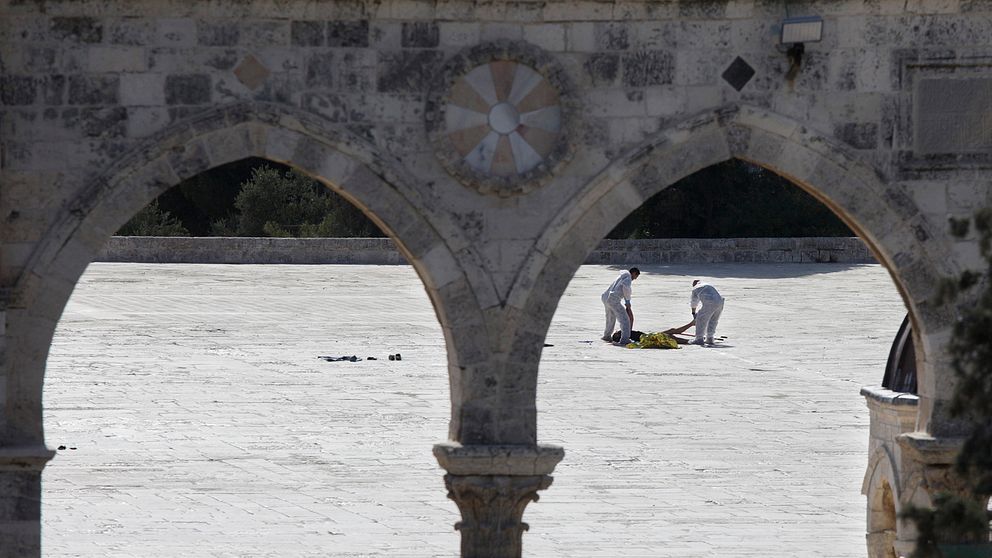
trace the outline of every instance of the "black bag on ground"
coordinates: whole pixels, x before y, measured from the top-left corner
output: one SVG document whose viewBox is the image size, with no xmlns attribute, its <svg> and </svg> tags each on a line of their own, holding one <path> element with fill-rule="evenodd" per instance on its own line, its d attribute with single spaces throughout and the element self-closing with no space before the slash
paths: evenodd
<svg viewBox="0 0 992 558">
<path fill-rule="evenodd" d="M 632 330 L 630 335 L 631 341 L 638 342 L 644 333 L 636 330 Z M 613 342 L 619 342 L 621 337 L 622 331 L 617 331 L 613 333 L 612 338 Z"/>
</svg>

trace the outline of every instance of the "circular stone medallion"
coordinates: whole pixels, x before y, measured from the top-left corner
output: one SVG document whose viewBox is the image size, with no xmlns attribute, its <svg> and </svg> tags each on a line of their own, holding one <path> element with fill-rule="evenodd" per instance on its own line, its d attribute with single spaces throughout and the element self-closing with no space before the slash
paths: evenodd
<svg viewBox="0 0 992 558">
<path fill-rule="evenodd" d="M 429 128 L 440 160 L 451 173 L 462 182 L 483 192 L 509 195 L 531 191 L 549 178 L 554 167 L 565 159 L 569 150 L 565 137 L 565 108 L 561 92 L 562 87 L 534 68 L 552 66 L 547 60 L 539 60 L 533 52 L 497 50 L 498 56 L 492 56 L 493 47 L 480 52 L 469 53 L 458 67 L 471 69 L 459 75 L 446 77 L 452 85 L 433 104 L 436 112 L 428 118 Z M 485 60 L 487 51 L 492 57 Z"/>
</svg>

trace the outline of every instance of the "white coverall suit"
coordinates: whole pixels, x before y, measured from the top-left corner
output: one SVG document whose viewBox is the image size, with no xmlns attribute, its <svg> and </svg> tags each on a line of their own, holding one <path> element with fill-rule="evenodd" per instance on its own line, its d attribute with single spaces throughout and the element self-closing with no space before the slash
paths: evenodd
<svg viewBox="0 0 992 558">
<path fill-rule="evenodd" d="M 700 282 L 693 287 L 690 302 L 690 307 L 695 308 L 697 304 L 701 304 L 701 308 L 695 313 L 695 336 L 694 343 L 700 344 L 705 343 L 712 344 L 719 319 L 724 307 L 724 299 L 714 287 L 704 282 Z"/>
<path fill-rule="evenodd" d="M 624 303 L 630 305 L 632 277 L 629 271 L 625 270 L 618 277 L 602 295 L 601 299 L 605 307 L 606 326 L 604 332 L 603 340 L 611 340 L 615 324 L 618 320 L 621 328 L 621 335 L 620 344 L 626 344 L 630 342 L 631 324 Z"/>
</svg>

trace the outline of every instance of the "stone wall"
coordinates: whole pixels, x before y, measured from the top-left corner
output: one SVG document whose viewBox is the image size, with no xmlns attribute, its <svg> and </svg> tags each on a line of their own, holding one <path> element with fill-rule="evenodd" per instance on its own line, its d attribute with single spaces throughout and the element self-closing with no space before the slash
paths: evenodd
<svg viewBox="0 0 992 558">
<path fill-rule="evenodd" d="M 316 238 L 300 239 L 274 238 L 174 237 L 112 237 L 99 254 L 97 261 L 110 262 L 175 263 L 312 264 L 403 264 L 407 263 L 390 238 Z M 821 238 L 660 239 L 634 240 L 603 240 L 598 247 L 586 260 L 590 264 L 623 265 L 632 264 L 749 263 L 877 263 L 860 238 Z"/>
</svg>

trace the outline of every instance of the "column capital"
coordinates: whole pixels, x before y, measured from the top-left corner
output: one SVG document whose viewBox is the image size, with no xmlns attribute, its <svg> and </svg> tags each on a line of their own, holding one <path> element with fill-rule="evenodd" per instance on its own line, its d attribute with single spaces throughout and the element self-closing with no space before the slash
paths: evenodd
<svg viewBox="0 0 992 558">
<path fill-rule="evenodd" d="M 461 534 L 461 558 L 520 558 L 522 554 L 522 534 L 530 528 L 522 519 L 525 508 L 530 502 L 539 500 L 537 492 L 550 486 L 553 479 L 547 475 L 514 476 L 472 475 L 457 475 L 447 474 L 444 478 L 449 498 L 456 503 L 463 519 L 454 526 Z"/>
<path fill-rule="evenodd" d="M 953 464 L 957 455 L 964 443 L 964 438 L 935 437 L 925 432 L 907 432 L 896 437 L 896 441 L 907 456 L 922 464 L 943 466 Z"/>
<path fill-rule="evenodd" d="M 0 471 L 36 471 L 40 472 L 51 458 L 55 456 L 56 452 L 42 445 L 36 446 L 0 446 Z"/>
<path fill-rule="evenodd" d="M 452 475 L 488 475 L 521 476 L 546 475 L 552 473 L 555 467 L 564 458 L 564 449 L 558 446 L 546 445 L 463 445 L 457 442 L 450 441 L 436 444 L 432 450 L 440 466 Z"/>
</svg>

